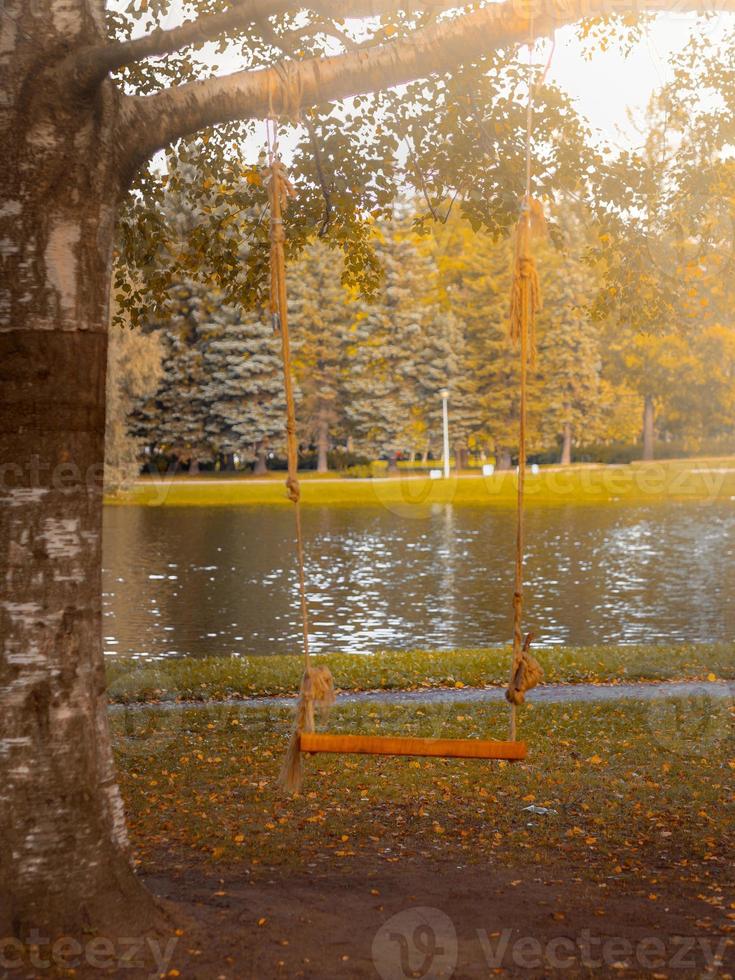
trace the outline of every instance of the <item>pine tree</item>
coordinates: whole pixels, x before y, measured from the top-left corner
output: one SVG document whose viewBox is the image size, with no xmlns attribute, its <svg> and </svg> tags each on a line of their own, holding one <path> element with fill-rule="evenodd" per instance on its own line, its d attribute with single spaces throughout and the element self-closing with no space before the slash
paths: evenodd
<svg viewBox="0 0 735 980">
<path fill-rule="evenodd" d="M 351 368 L 347 386 L 349 400 L 345 410 L 352 435 L 364 451 L 394 460 L 397 454 L 408 449 L 414 451 L 426 442 L 426 422 L 421 401 L 419 380 L 422 333 L 422 293 L 426 289 L 421 277 L 421 264 L 413 235 L 405 222 L 381 228 L 377 251 L 385 275 L 378 300 L 370 304 L 364 300 L 358 303 L 350 333 Z"/>
<path fill-rule="evenodd" d="M 202 287 L 183 283 L 171 291 L 171 304 L 173 311 L 164 323 L 147 324 L 146 330 L 158 334 L 163 350 L 163 372 L 159 386 L 154 396 L 141 402 L 135 413 L 135 433 L 148 444 L 150 454 L 163 454 L 189 461 L 190 470 L 195 473 L 200 462 L 214 458 L 211 441 L 206 429 L 207 407 L 203 394 L 206 381 L 202 353 L 203 325 L 206 321 L 206 296 Z"/>
<path fill-rule="evenodd" d="M 541 393 L 542 436 L 547 447 L 561 443 L 560 461 L 563 465 L 571 463 L 573 443 L 583 437 L 589 443 L 599 428 L 601 355 L 599 326 L 591 318 L 589 311 L 597 286 L 592 270 L 582 262 L 583 227 L 571 210 L 566 209 L 565 238 L 562 249 L 547 243 L 539 249 L 538 262 L 544 306 L 539 316 L 539 368 L 543 382 Z"/>
<path fill-rule="evenodd" d="M 317 472 L 328 471 L 328 453 L 337 439 L 345 439 L 348 364 L 347 349 L 354 302 L 342 282 L 342 258 L 317 240 L 308 246 L 298 261 L 289 270 L 288 280 L 289 314 L 294 355 L 294 375 L 300 390 L 298 416 L 306 442 L 315 442 L 317 450 Z"/>
<path fill-rule="evenodd" d="M 160 335 L 164 350 L 163 376 L 156 395 L 140 405 L 137 412 L 137 432 L 146 439 L 152 451 L 190 460 L 190 470 L 196 471 L 199 462 L 237 455 L 241 460 L 255 461 L 257 471 L 264 471 L 267 449 L 281 450 L 285 413 L 279 341 L 268 318 L 261 313 L 242 313 L 232 305 L 223 302 L 219 291 L 196 284 L 176 289 L 177 308 L 164 324 L 148 326 Z"/>
<path fill-rule="evenodd" d="M 508 316 L 511 279 L 511 247 L 508 241 L 496 242 L 488 235 L 473 231 L 463 219 L 454 218 L 436 233 L 438 259 L 442 286 L 451 309 L 463 325 L 464 351 L 461 388 L 465 415 L 464 428 L 469 432 L 468 440 L 477 450 L 494 452 L 499 468 L 510 466 L 511 454 L 517 445 L 519 394 L 518 356 L 508 338 Z M 535 394 L 538 379 L 532 374 L 530 378 L 529 434 L 533 443 L 538 425 Z"/>
<path fill-rule="evenodd" d="M 229 304 L 218 304 L 216 294 L 208 297 L 211 318 L 202 328 L 202 357 L 206 381 L 202 395 L 208 409 L 205 427 L 213 452 L 226 457 L 237 455 L 241 460 L 255 461 L 255 472 L 265 472 L 267 451 L 283 451 L 285 403 L 279 339 L 268 316 L 262 311 L 243 313 Z"/>
</svg>

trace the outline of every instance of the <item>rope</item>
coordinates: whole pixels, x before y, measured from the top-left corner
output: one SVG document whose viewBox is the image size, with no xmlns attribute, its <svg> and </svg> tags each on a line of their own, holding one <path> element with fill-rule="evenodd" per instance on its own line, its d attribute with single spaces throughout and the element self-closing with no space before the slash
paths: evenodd
<svg viewBox="0 0 735 980">
<path fill-rule="evenodd" d="M 301 510 L 301 495 L 298 474 L 298 443 L 286 287 L 285 236 L 282 214 L 295 193 L 284 166 L 278 155 L 278 137 L 276 120 L 270 118 L 267 122 L 268 154 L 267 182 L 270 206 L 270 308 L 274 329 L 280 334 L 286 414 L 287 474 L 286 487 L 288 498 L 294 503 L 296 549 L 301 613 L 304 668 L 301 682 L 294 727 L 279 778 L 280 785 L 289 792 L 297 792 L 302 786 L 303 770 L 300 743 L 300 732 L 313 732 L 315 727 L 315 708 L 326 710 L 334 703 L 334 688 L 332 675 L 328 667 L 311 665 L 309 642 L 309 623 Z"/>
<path fill-rule="evenodd" d="M 522 626 L 525 547 L 525 505 L 528 379 L 528 365 L 536 362 L 536 314 L 541 308 L 541 295 L 538 273 L 532 248 L 532 239 L 543 233 L 545 224 L 542 204 L 531 197 L 533 114 L 534 107 L 533 46 L 535 42 L 532 16 L 530 22 L 528 76 L 528 98 L 526 110 L 525 191 L 515 238 L 514 274 L 511 296 L 509 331 L 511 339 L 519 346 L 520 363 L 519 448 L 513 605 L 513 637 L 511 673 L 506 695 L 511 706 L 510 739 L 515 742 L 517 731 L 517 705 L 523 703 L 525 691 L 536 685 L 543 675 L 540 665 L 530 654 L 531 633 L 524 640 Z"/>
<path fill-rule="evenodd" d="M 270 307 L 274 329 L 280 333 L 286 413 L 287 473 L 286 487 L 288 496 L 295 506 L 296 546 L 302 626 L 302 641 L 305 670 L 309 668 L 310 664 L 308 607 L 305 582 L 305 567 L 298 472 L 298 445 L 286 287 L 283 212 L 294 193 L 293 187 L 288 179 L 284 166 L 278 156 L 276 123 L 273 122 L 273 139 L 270 138 L 270 119 L 268 125 L 269 174 L 268 187 L 270 206 Z"/>
</svg>

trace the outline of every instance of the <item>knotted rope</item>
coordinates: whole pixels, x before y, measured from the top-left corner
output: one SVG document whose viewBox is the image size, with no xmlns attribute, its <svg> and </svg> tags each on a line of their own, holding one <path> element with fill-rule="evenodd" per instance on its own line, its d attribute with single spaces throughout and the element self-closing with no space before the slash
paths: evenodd
<svg viewBox="0 0 735 980">
<path fill-rule="evenodd" d="M 516 707 L 524 701 L 526 691 L 538 684 L 544 674 L 541 667 L 530 653 L 531 633 L 524 640 L 522 631 L 525 540 L 524 509 L 526 468 L 528 366 L 536 363 L 536 316 L 542 305 L 539 277 L 532 246 L 533 240 L 545 233 L 544 205 L 531 197 L 531 147 L 533 128 L 533 99 L 534 87 L 532 66 L 533 24 L 532 19 L 529 46 L 528 98 L 526 121 L 526 180 L 525 193 L 515 234 L 514 269 L 510 308 L 509 332 L 512 340 L 519 348 L 520 364 L 519 448 L 515 564 L 513 602 L 513 635 L 512 664 L 506 696 L 511 705 L 510 740 L 516 740 Z"/>
<path fill-rule="evenodd" d="M 304 667 L 300 688 L 294 728 L 279 778 L 279 784 L 289 792 L 297 792 L 301 787 L 303 775 L 300 747 L 300 732 L 314 732 L 315 708 L 327 709 L 334 701 L 334 689 L 332 676 L 327 666 L 312 666 L 310 659 L 308 607 L 305 578 L 305 566 L 298 471 L 298 443 L 286 287 L 285 238 L 283 213 L 295 192 L 277 150 L 277 129 L 273 122 L 274 135 L 271 141 L 269 119 L 269 163 L 266 176 L 270 208 L 270 308 L 274 329 L 280 334 L 286 411 L 287 477 L 286 483 L 287 495 L 294 505 L 296 548 L 301 612 Z"/>
</svg>

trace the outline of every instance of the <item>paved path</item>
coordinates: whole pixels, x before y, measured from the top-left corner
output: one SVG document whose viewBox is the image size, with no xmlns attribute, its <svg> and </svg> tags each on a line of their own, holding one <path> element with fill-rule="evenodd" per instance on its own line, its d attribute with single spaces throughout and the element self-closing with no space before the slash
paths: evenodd
<svg viewBox="0 0 735 980">
<path fill-rule="evenodd" d="M 607 702 L 619 700 L 641 700 L 648 701 L 665 698 L 735 698 L 735 681 L 691 681 L 681 682 L 606 684 L 549 684 L 540 686 L 529 695 L 529 699 L 539 703 Z M 481 703 L 503 701 L 505 688 L 497 687 L 476 688 L 465 687 L 460 689 L 442 688 L 423 689 L 408 691 L 391 691 L 345 692 L 338 695 L 338 704 L 368 703 L 394 704 Z M 235 705 L 242 708 L 287 707 L 293 705 L 296 696 L 234 699 L 225 701 L 191 702 L 164 701 L 151 705 L 140 704 L 130 705 L 113 704 L 109 707 L 112 712 L 150 707 L 162 710 L 184 710 L 221 705 Z"/>
</svg>

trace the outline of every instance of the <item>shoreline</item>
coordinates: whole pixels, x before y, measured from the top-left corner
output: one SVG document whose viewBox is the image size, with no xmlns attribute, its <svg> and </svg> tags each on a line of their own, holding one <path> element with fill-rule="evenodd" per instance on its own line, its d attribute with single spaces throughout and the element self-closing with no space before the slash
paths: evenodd
<svg viewBox="0 0 735 980">
<path fill-rule="evenodd" d="M 650 503 L 690 500 L 700 502 L 735 500 L 735 458 L 725 457 L 599 465 L 595 464 L 549 465 L 527 474 L 526 499 L 528 507 L 589 504 Z M 446 504 L 514 507 L 518 481 L 514 469 L 486 475 L 473 472 L 454 473 L 447 480 L 405 470 L 391 476 L 363 478 L 301 474 L 301 499 L 304 506 L 380 506 L 406 513 Z M 130 490 L 104 497 L 108 506 L 291 506 L 284 488 L 285 474 L 279 473 L 261 477 L 235 475 L 231 477 L 179 475 L 159 478 L 139 478 Z"/>
</svg>

